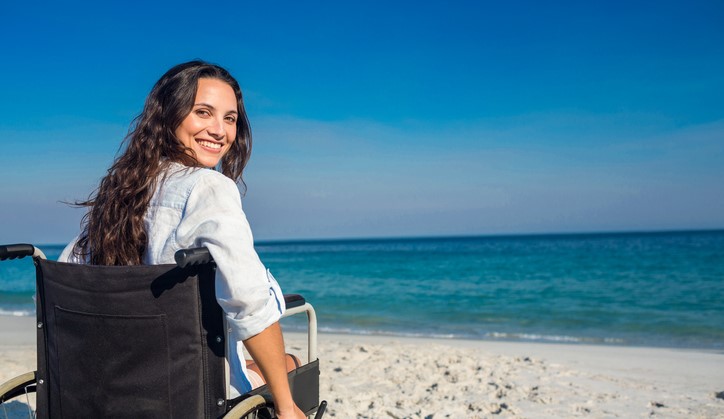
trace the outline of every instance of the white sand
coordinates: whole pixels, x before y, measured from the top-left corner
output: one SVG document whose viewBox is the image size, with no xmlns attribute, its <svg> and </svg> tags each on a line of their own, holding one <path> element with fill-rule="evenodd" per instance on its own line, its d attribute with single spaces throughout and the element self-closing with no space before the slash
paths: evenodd
<svg viewBox="0 0 724 419">
<path fill-rule="evenodd" d="M 601 417 L 724 418 L 724 394 L 717 396 L 724 388 L 724 354 L 703 351 L 648 348 L 423 339 L 321 334 L 319 341 L 319 355 L 321 362 L 321 397 L 329 402 L 328 417 L 345 418 L 409 418 L 556 417 Z M 0 317 L 0 382 L 34 368 L 34 320 L 30 318 Z M 289 352 L 304 354 L 306 339 L 301 334 L 286 334 Z"/>
</svg>

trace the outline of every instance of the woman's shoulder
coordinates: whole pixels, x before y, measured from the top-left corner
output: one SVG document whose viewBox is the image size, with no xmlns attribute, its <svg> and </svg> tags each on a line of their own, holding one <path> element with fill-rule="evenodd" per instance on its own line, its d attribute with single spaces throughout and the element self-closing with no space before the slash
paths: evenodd
<svg viewBox="0 0 724 419">
<path fill-rule="evenodd" d="M 240 199 L 240 195 L 237 184 L 232 180 L 221 173 L 211 169 L 196 167 L 190 167 L 177 163 L 171 163 L 165 174 L 165 179 L 161 182 L 160 188 L 165 190 L 163 195 L 176 191 L 187 199 L 193 195 L 201 195 L 209 199 L 214 199 L 214 197 L 229 197 L 236 200 Z"/>
<path fill-rule="evenodd" d="M 189 167 L 175 162 L 171 162 L 167 171 L 166 169 L 163 183 L 167 184 L 171 183 L 182 184 L 193 189 L 196 185 L 207 186 L 232 187 L 236 188 L 236 183 L 232 180 L 221 173 L 211 169 L 199 167 Z"/>
</svg>

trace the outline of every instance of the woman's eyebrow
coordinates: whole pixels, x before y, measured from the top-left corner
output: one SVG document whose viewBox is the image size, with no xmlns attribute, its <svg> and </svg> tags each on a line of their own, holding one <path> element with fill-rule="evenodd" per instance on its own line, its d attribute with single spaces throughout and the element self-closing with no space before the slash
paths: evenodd
<svg viewBox="0 0 724 419">
<path fill-rule="evenodd" d="M 217 110 L 213 105 L 206 103 L 203 102 L 199 103 L 195 103 L 193 106 L 195 107 L 200 106 L 209 108 L 213 110 Z M 234 113 L 234 114 L 238 114 L 238 111 L 236 110 L 231 110 L 227 112 L 227 114 Z"/>
<path fill-rule="evenodd" d="M 201 106 L 210 108 L 214 110 L 216 109 L 213 105 L 206 103 L 202 102 L 200 103 L 195 103 L 194 106 Z"/>
</svg>

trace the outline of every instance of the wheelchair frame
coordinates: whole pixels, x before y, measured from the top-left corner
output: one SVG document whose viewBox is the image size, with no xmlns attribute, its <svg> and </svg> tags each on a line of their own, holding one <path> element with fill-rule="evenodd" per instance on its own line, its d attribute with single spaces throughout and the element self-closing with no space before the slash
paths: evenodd
<svg viewBox="0 0 724 419">
<path fill-rule="evenodd" d="M 284 295 L 288 307 L 283 317 L 305 313 L 307 317 L 308 334 L 307 363 L 288 374 L 295 402 L 299 398 L 304 398 L 306 406 L 300 406 L 307 416 L 316 413 L 315 418 L 321 418 L 326 408 L 326 401 L 319 402 L 319 361 L 317 357 L 317 321 L 315 309 L 301 295 Z M 226 400 L 222 403 L 228 410 L 220 417 L 229 418 L 239 418 L 250 417 L 253 412 L 262 413 L 261 417 L 269 417 L 273 409 L 273 401 L 266 385 L 233 399 L 229 400 L 229 366 L 228 361 L 224 355 Z M 43 385 L 43 380 L 38 377 L 37 372 L 33 371 L 14 378 L 0 385 L 0 408 L 6 402 L 16 397 L 35 392 L 39 384 Z M 47 260 L 42 251 L 31 244 L 0 245 L 0 261 L 31 256 L 38 267 L 39 259 Z M 177 266 L 183 269 L 199 265 L 214 263 L 205 247 L 195 249 L 184 249 L 177 252 L 175 256 Z M 316 394 L 312 396 L 315 406 L 309 406 L 309 393 L 298 396 L 294 388 L 312 388 Z M 40 310 L 38 310 L 38 329 L 42 327 Z M 41 362 L 40 353 L 37 361 Z M 218 406 L 223 406 L 220 399 Z"/>
</svg>

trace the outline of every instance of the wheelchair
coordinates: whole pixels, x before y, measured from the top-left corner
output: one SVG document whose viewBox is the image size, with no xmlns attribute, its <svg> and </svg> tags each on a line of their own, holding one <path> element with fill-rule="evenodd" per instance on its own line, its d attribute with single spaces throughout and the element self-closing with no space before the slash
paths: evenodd
<svg viewBox="0 0 724 419">
<path fill-rule="evenodd" d="M 238 397 L 230 398 L 229 365 L 225 357 L 228 342 L 223 313 L 215 298 L 214 284 L 216 267 L 207 249 L 201 248 L 179 250 L 175 255 L 176 264 L 139 266 L 99 266 L 62 263 L 47 260 L 41 250 L 29 244 L 0 246 L 0 261 L 32 256 L 36 271 L 37 371 L 24 374 L 0 385 L 0 417 L 63 418 L 114 418 L 118 417 L 147 418 L 274 418 L 274 402 L 266 385 Z M 306 415 L 321 419 L 327 402 L 319 402 L 319 361 L 317 357 L 317 334 L 316 315 L 312 306 L 300 295 L 285 295 L 287 309 L 285 316 L 306 313 L 308 322 L 308 350 L 307 363 L 290 372 L 288 377 L 294 401 Z"/>
</svg>

